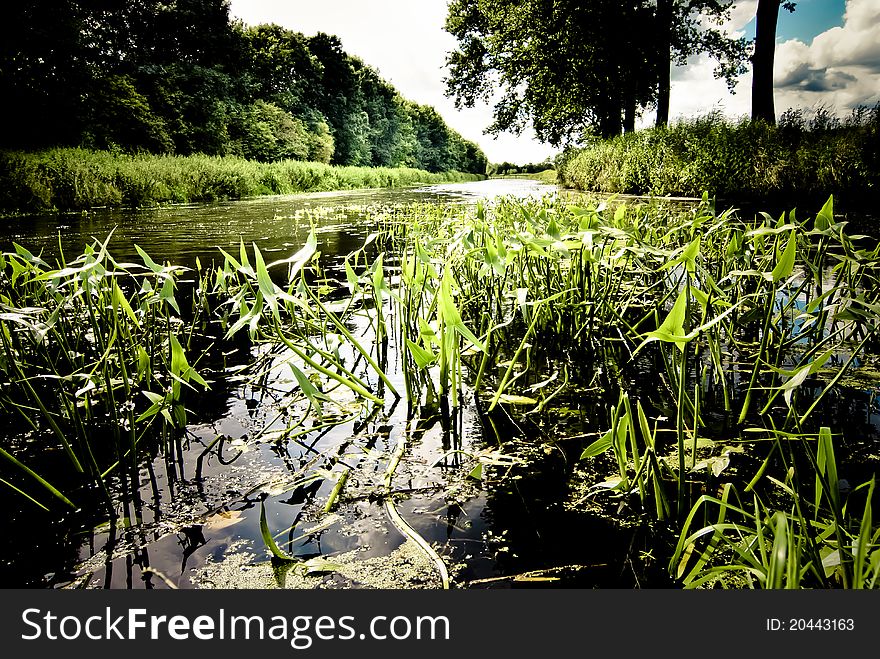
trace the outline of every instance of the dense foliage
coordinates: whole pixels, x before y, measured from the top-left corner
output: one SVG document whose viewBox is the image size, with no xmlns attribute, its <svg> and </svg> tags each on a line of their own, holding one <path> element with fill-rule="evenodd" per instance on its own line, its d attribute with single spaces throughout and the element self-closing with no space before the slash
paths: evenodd
<svg viewBox="0 0 880 659">
<path fill-rule="evenodd" d="M 744 40 L 730 39 L 711 25 L 721 21 L 732 3 L 714 0 L 679 2 L 673 0 L 626 2 L 599 0 L 587 3 L 568 0 L 456 0 L 450 4 L 446 28 L 458 41 L 458 48 L 449 57 L 448 93 L 461 106 L 471 107 L 478 101 L 489 102 L 498 91 L 490 132 L 519 131 L 531 120 L 538 137 L 555 145 L 594 131 L 606 136 L 632 130 L 639 111 L 657 105 L 659 115 L 668 114 L 669 70 L 672 62 L 684 63 L 689 55 L 708 51 L 721 63 L 716 74 L 730 81 L 742 70 L 747 44 Z"/>
<path fill-rule="evenodd" d="M 823 111 L 808 119 L 801 110 L 783 113 L 778 126 L 746 121 L 732 123 L 714 115 L 679 123 L 666 129 L 652 129 L 591 142 L 584 148 L 567 151 L 559 166 L 561 180 L 569 187 L 613 193 L 698 196 L 706 191 L 724 198 L 742 200 L 810 198 L 815 202 L 831 191 L 849 206 L 867 202 L 880 187 L 880 107 L 858 109 L 846 119 L 840 120 Z"/>
<path fill-rule="evenodd" d="M 10 7 L 6 19 L 6 34 L 0 45 L 0 93 L 10 114 L 0 130 L 0 147 L 29 150 L 57 146 L 180 154 L 230 155 L 267 162 L 285 158 L 355 166 L 416 167 L 434 172 L 454 170 L 483 173 L 487 161 L 479 148 L 450 129 L 435 110 L 407 101 L 371 67 L 344 52 L 338 38 L 320 33 L 311 38 L 276 25 L 245 26 L 230 20 L 227 0 L 124 1 L 120 0 L 35 0 Z"/>
<path fill-rule="evenodd" d="M 173 456 L 198 453 L 192 488 L 211 483 L 202 470 L 231 438 L 215 431 L 197 435 L 198 410 L 231 395 L 227 383 L 260 389 L 244 416 L 272 421 L 237 425 L 245 433 L 235 446 L 255 452 L 268 444 L 291 457 L 284 474 L 246 489 L 225 490 L 220 502 L 236 502 L 221 524 L 260 511 L 259 532 L 275 561 L 310 574 L 343 568 L 314 554 L 316 546 L 282 540 L 303 520 L 321 520 L 323 530 L 352 515 L 360 525 L 378 511 L 426 555 L 444 588 L 468 578 L 443 545 L 449 518 L 417 506 L 411 465 L 424 464 L 440 477 L 441 501 L 496 510 L 507 495 L 539 503 L 534 516 L 485 517 L 487 528 L 509 530 L 510 554 L 531 543 L 534 529 L 563 518 L 573 560 L 582 561 L 599 520 L 656 532 L 606 550 L 618 585 L 654 564 L 667 573 L 665 583 L 690 588 L 877 588 L 880 584 L 880 532 L 876 520 L 876 429 L 871 423 L 877 382 L 880 246 L 837 219 L 832 198 L 810 219 L 792 212 L 751 222 L 704 200 L 679 209 L 664 200 L 632 204 L 580 199 L 576 206 L 557 196 L 540 200 L 383 207 L 363 244 L 322 264 L 322 244 L 313 228 L 304 244 L 270 252 L 241 241 L 238 253 L 194 270 L 155 261 L 142 249 L 129 261 L 115 260 L 108 239 L 52 266 L 20 244 L 0 255 L 0 372 L 5 394 L 0 400 L 0 493 L 46 528 L 53 544 L 68 541 L 47 516 L 60 515 L 74 536 L 99 536 L 97 522 L 149 537 L 151 516 L 139 512 L 162 505 L 158 482 L 184 479 Z M 433 423 L 467 428 L 477 441 L 426 433 Z M 486 545 L 468 544 L 463 560 L 485 561 Z M 65 584 L 94 566 L 44 577 Z M 493 549 L 494 570 L 517 565 Z M 410 525 L 396 508 L 405 502 L 416 524 Z M 302 506 L 276 514 L 293 495 Z M 97 510 L 83 525 L 75 509 Z M 16 543 L 34 552 L 42 543 Z"/>
</svg>

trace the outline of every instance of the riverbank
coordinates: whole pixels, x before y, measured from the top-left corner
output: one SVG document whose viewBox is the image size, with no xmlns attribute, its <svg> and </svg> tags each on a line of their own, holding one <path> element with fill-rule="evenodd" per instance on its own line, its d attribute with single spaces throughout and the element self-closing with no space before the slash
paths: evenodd
<svg viewBox="0 0 880 659">
<path fill-rule="evenodd" d="M 558 165 L 561 183 L 567 187 L 598 192 L 666 196 L 701 196 L 704 192 L 739 203 L 748 202 L 772 203 L 776 200 L 795 200 L 820 206 L 831 192 L 841 205 L 850 208 L 865 207 L 880 188 L 880 108 L 876 107 L 840 120 L 820 113 L 808 121 L 802 114 L 786 113 L 775 127 L 746 121 L 732 123 L 715 116 L 684 122 L 662 129 L 653 128 L 593 142 L 584 148 L 570 150 Z"/>
<path fill-rule="evenodd" d="M 320 163 L 286 160 L 270 163 L 263 163 L 232 157 L 150 155 L 146 154 L 132 155 L 93 150 L 63 148 L 36 152 L 0 152 L 0 212 L 26 212 L 79 210 L 97 207 L 138 207 L 170 202 L 187 203 L 272 195 L 368 188 L 396 188 L 423 183 L 460 182 L 482 180 L 485 176 L 458 172 L 431 172 L 419 169 L 333 166 Z"/>
</svg>

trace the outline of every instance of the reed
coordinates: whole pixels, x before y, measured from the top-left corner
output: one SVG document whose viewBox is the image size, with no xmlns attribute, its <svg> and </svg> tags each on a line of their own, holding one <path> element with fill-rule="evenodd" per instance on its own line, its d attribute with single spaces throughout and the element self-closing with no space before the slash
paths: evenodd
<svg viewBox="0 0 880 659">
<path fill-rule="evenodd" d="M 381 168 L 327 165 L 323 163 L 288 160 L 266 163 L 229 156 L 207 156 L 135 155 L 69 148 L 35 152 L 0 152 L 0 212 L 26 212 L 82 210 L 97 207 L 136 207 L 167 203 L 200 202 L 260 196 L 368 188 L 397 188 L 419 184 L 482 180 L 483 176 L 458 172 L 434 173 L 414 168 Z"/>
</svg>

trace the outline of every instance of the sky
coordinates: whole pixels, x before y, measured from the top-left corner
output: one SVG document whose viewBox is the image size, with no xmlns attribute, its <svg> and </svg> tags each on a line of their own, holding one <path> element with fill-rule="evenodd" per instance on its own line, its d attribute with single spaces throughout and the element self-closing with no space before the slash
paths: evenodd
<svg viewBox="0 0 880 659">
<path fill-rule="evenodd" d="M 338 35 L 345 51 L 371 65 L 407 99 L 435 107 L 450 126 L 467 138 L 479 144 L 492 162 L 540 162 L 558 151 L 537 141 L 530 130 L 520 136 L 503 133 L 496 138 L 483 132 L 493 119 L 490 104 L 457 111 L 452 100 L 444 96 L 445 59 L 457 41 L 443 30 L 448 0 L 235 0 L 231 0 L 231 14 L 249 24 L 276 23 L 309 36 L 321 32 Z M 777 115 L 789 107 L 812 109 L 824 107 L 843 115 L 859 104 L 872 105 L 880 101 L 880 0 L 799 0 L 794 14 L 781 9 L 778 23 L 775 77 Z M 716 109 L 733 118 L 749 115 L 751 74 L 739 77 L 733 96 L 728 92 L 726 82 L 713 79 L 714 64 L 707 56 L 699 56 L 673 70 L 670 106 L 672 120 L 705 114 Z M 737 1 L 724 28 L 732 35 L 753 38 L 756 0 Z M 641 118 L 640 125 L 650 125 L 654 118 L 650 112 Z"/>
</svg>

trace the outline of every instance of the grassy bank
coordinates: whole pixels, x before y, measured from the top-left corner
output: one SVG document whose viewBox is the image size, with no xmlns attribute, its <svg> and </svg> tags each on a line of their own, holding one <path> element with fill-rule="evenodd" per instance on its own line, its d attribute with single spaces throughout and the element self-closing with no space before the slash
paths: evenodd
<svg viewBox="0 0 880 659">
<path fill-rule="evenodd" d="M 561 181 L 568 187 L 601 192 L 661 195 L 699 196 L 705 191 L 722 198 L 738 201 L 803 200 L 821 203 L 831 192 L 846 205 L 865 205 L 880 187 L 880 107 L 858 111 L 843 121 L 821 112 L 807 120 L 802 113 L 787 112 L 776 127 L 748 122 L 731 123 L 715 115 L 682 123 L 663 129 L 650 129 L 595 142 L 581 149 L 568 152 L 559 168 Z"/>
<path fill-rule="evenodd" d="M 129 155 L 79 149 L 54 149 L 35 153 L 0 152 L 0 211 L 76 210 L 102 206 L 143 206 L 166 202 L 198 202 L 266 195 L 367 188 L 399 187 L 416 184 L 480 180 L 482 176 L 457 172 L 434 173 L 419 169 L 332 166 L 320 163 L 288 160 L 271 163 L 261 163 L 232 157 L 145 155 Z"/>
</svg>

